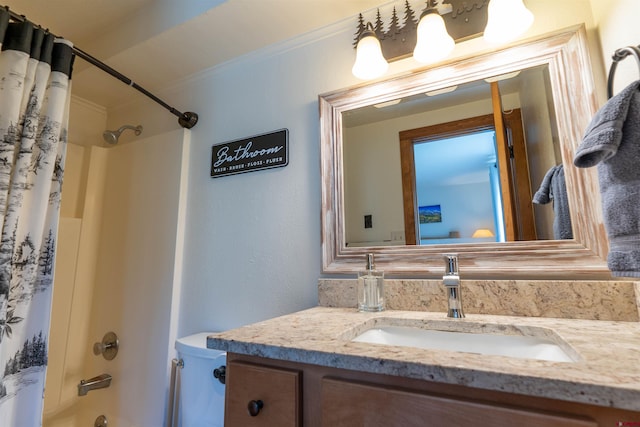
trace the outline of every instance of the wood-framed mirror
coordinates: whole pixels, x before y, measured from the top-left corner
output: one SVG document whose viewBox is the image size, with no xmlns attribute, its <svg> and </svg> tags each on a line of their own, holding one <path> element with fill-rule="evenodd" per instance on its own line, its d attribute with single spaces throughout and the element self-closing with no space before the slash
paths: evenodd
<svg viewBox="0 0 640 427">
<path fill-rule="evenodd" d="M 458 253 L 462 273 L 466 278 L 489 279 L 548 279 L 611 278 L 606 262 L 608 244 L 603 224 L 597 175 L 594 169 L 578 169 L 573 166 L 573 157 L 589 121 L 598 110 L 584 26 L 576 26 L 498 50 L 388 79 L 319 95 L 321 139 L 323 274 L 352 274 L 363 268 L 365 253 L 375 253 L 377 267 L 389 275 L 400 277 L 439 277 L 443 270 L 442 254 Z M 433 244 L 405 244 L 405 227 L 398 225 L 390 233 L 400 240 L 402 244 L 391 244 L 381 239 L 355 244 L 352 237 L 347 238 L 347 215 L 351 215 L 350 200 L 345 200 L 345 194 L 355 194 L 345 190 L 345 181 L 354 181 L 345 171 L 345 125 L 353 112 L 373 106 L 392 104 L 401 99 L 412 99 L 485 80 L 499 92 L 500 84 L 494 84 L 497 78 L 536 68 L 544 68 L 544 80 L 551 94 L 548 101 L 548 114 L 552 121 L 555 152 L 564 169 L 572 236 L 558 240 L 550 236 L 535 240 L 520 240 L 516 237 L 499 241 L 486 241 L 470 239 L 444 239 Z M 396 206 L 406 216 L 406 203 L 402 203 L 402 189 L 390 193 L 378 192 L 376 183 L 371 182 L 372 189 L 355 193 L 372 192 L 384 203 Z M 387 165 L 366 165 L 387 181 L 392 181 Z M 373 228 L 370 215 L 367 224 L 366 211 L 357 211 L 356 216 L 365 215 L 364 227 Z M 505 111 L 501 104 L 493 110 L 498 122 Z M 400 136 L 396 133 L 393 149 L 400 153 Z M 535 136 L 531 132 L 524 138 L 534 140 Z M 388 156 L 387 162 L 400 163 Z M 498 96 L 498 103 L 507 98 Z M 367 150 L 376 150 L 373 143 Z M 531 195 L 536 188 L 529 188 Z"/>
</svg>

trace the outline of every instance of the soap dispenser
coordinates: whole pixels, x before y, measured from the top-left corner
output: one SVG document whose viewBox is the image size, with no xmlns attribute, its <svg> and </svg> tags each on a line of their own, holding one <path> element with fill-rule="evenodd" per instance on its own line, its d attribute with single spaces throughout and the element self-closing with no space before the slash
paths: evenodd
<svg viewBox="0 0 640 427">
<path fill-rule="evenodd" d="M 384 300 L 384 273 L 375 269 L 374 254 L 368 253 L 366 256 L 366 265 L 365 270 L 358 272 L 358 307 L 359 311 L 370 312 L 376 312 L 383 311 L 385 307 Z"/>
</svg>

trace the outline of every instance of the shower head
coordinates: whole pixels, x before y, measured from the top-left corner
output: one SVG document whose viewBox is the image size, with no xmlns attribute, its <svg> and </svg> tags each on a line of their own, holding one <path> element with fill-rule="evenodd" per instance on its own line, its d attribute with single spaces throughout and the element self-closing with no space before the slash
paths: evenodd
<svg viewBox="0 0 640 427">
<path fill-rule="evenodd" d="M 113 131 L 107 130 L 103 132 L 103 137 L 104 141 L 110 144 L 117 144 L 119 137 L 124 130 L 129 129 L 134 130 L 136 136 L 140 135 L 143 129 L 141 125 L 136 126 L 128 125 L 123 125 L 117 130 Z"/>
</svg>

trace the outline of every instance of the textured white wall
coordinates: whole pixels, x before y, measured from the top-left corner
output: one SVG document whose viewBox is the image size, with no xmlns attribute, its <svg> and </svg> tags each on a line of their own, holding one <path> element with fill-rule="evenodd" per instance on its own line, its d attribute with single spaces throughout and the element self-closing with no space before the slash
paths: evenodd
<svg viewBox="0 0 640 427">
<path fill-rule="evenodd" d="M 189 184 L 182 301 L 178 334 L 185 335 L 201 331 L 223 330 L 312 306 L 317 303 L 317 282 L 321 267 L 320 211 L 319 127 L 317 95 L 358 83 L 350 71 L 355 55 L 351 47 L 356 19 L 350 20 L 229 62 L 219 67 L 204 71 L 191 79 L 158 92 L 161 97 L 180 109 L 196 111 L 200 116 L 200 122 L 192 131 L 192 145 Z M 212 145 L 281 128 L 290 130 L 290 164 L 284 168 L 212 179 L 208 176 Z M 536 15 L 536 20 L 528 35 L 536 35 L 584 22 L 593 34 L 593 22 L 590 0 L 527 0 L 527 4 Z M 109 112 L 109 125 L 131 122 L 143 123 L 146 135 L 176 129 L 176 120 L 160 107 L 136 95 L 132 103 Z M 455 55 L 463 55 L 489 49 L 478 38 L 456 48 Z M 391 63 L 390 73 L 404 72 L 416 68 L 412 59 Z"/>
<path fill-rule="evenodd" d="M 636 0 L 610 0 L 606 1 L 596 0 L 591 0 L 595 22 L 598 27 L 598 31 L 604 62 L 605 71 L 608 72 L 612 61 L 612 54 L 619 48 L 631 45 L 636 46 L 640 45 L 640 27 L 637 22 L 640 15 L 640 3 Z M 619 63 L 615 75 L 614 94 L 632 82 L 640 78 L 640 71 L 633 57 L 629 57 Z"/>
<path fill-rule="evenodd" d="M 331 83 L 336 73 L 329 64 L 338 50 L 324 44 L 314 44 L 287 52 L 284 56 L 259 55 L 247 58 L 217 69 L 195 84 L 199 92 L 196 102 L 201 121 L 193 131 L 185 261 L 184 288 L 180 330 L 184 335 L 199 331 L 225 329 L 313 306 L 317 300 L 316 282 L 320 274 L 320 184 L 317 94 L 333 88 Z M 275 130 L 289 128 L 289 165 L 285 167 L 213 179 L 209 177 L 211 145 Z"/>
</svg>

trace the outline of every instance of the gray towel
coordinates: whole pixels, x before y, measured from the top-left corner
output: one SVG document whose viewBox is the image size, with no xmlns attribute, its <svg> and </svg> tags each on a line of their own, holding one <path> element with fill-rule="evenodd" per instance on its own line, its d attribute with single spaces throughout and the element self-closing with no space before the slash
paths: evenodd
<svg viewBox="0 0 640 427">
<path fill-rule="evenodd" d="M 614 276 L 623 277 L 640 277 L 640 91 L 640 81 L 636 81 L 612 98 L 597 112 L 587 129 L 584 138 L 575 155 L 574 164 L 578 167 L 591 167 L 597 165 L 605 226 L 609 239 L 608 266 Z"/>
<path fill-rule="evenodd" d="M 545 204 L 553 201 L 553 207 L 555 215 L 553 225 L 554 239 L 571 239 L 573 238 L 571 221 L 567 193 L 565 180 L 564 169 L 562 165 L 551 167 L 547 173 L 546 173 L 538 190 L 534 195 L 533 199 L 533 203 L 540 204 Z"/>
</svg>

